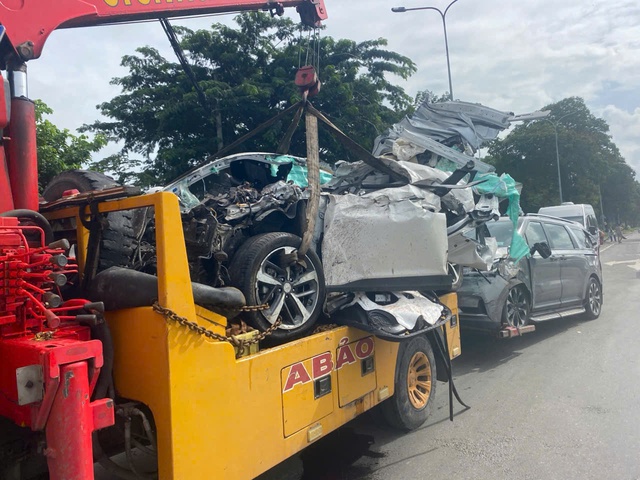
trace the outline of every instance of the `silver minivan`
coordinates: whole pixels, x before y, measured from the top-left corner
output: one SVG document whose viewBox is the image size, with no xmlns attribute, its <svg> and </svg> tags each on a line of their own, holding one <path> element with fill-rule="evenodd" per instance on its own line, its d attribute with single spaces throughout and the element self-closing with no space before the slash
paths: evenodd
<svg viewBox="0 0 640 480">
<path fill-rule="evenodd" d="M 486 224 L 488 235 L 496 239 L 503 256 L 488 273 L 465 269 L 462 285 L 458 291 L 459 306 L 462 328 L 496 333 L 506 326 L 522 327 L 530 323 L 581 314 L 593 319 L 597 318 L 601 313 L 603 298 L 601 266 L 597 246 L 581 224 L 543 215 L 528 214 L 519 219 L 518 230 L 524 237 L 532 251 L 531 257 L 522 259 L 517 265 L 509 265 L 507 255 L 514 227 L 508 217 Z"/>
<path fill-rule="evenodd" d="M 554 206 L 543 207 L 539 209 L 538 213 L 542 215 L 547 215 L 561 218 L 579 223 L 593 236 L 597 238 L 598 232 L 598 226 L 596 216 L 593 207 L 588 204 L 575 204 L 571 202 L 565 202 L 560 205 Z"/>
</svg>

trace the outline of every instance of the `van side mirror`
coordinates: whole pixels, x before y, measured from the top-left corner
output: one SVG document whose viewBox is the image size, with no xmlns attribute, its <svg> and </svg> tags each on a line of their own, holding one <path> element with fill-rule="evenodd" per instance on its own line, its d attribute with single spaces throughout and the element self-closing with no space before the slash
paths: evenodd
<svg viewBox="0 0 640 480">
<path fill-rule="evenodd" d="M 589 227 L 588 228 L 588 232 L 592 235 L 598 235 L 598 228 L 595 226 L 591 226 Z"/>
<path fill-rule="evenodd" d="M 530 252 L 531 255 L 534 255 L 536 252 L 540 254 L 541 257 L 545 259 L 551 257 L 552 253 L 550 246 L 545 242 L 538 242 L 540 243 L 536 243 L 531 247 Z"/>
</svg>

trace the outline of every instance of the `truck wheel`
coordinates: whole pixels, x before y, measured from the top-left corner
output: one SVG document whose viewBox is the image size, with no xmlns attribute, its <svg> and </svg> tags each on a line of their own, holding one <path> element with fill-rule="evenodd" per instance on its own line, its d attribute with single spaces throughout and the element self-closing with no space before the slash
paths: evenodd
<svg viewBox="0 0 640 480">
<path fill-rule="evenodd" d="M 110 212 L 107 217 L 110 226 L 103 231 L 98 270 L 101 271 L 113 266 L 124 266 L 128 264 L 134 248 L 135 234 L 132 211 Z M 71 170 L 60 174 L 53 178 L 42 194 L 48 202 L 60 199 L 65 190 L 78 189 L 81 193 L 119 186 L 117 182 L 110 177 L 97 172 L 82 170 Z"/>
<path fill-rule="evenodd" d="M 588 284 L 585 302 L 586 318 L 590 320 L 597 319 L 600 315 L 602 308 L 602 292 L 600 284 L 596 278 L 591 277 Z"/>
<path fill-rule="evenodd" d="M 394 395 L 379 406 L 387 423 L 392 427 L 407 431 L 414 430 L 421 426 L 430 415 L 435 394 L 437 373 L 435 360 L 431 345 L 427 338 L 423 336 L 419 336 L 401 344 L 398 354 L 398 363 L 396 368 L 395 391 Z"/>
<path fill-rule="evenodd" d="M 232 283 L 244 293 L 248 305 L 257 305 L 268 304 L 269 308 L 265 310 L 245 313 L 246 321 L 259 330 L 265 331 L 281 318 L 281 326 L 268 337 L 277 342 L 287 341 L 308 332 L 321 314 L 325 300 L 324 276 L 320 260 L 314 251 L 309 250 L 302 262 L 291 263 L 291 256 L 295 253 L 301 242 L 300 237 L 280 231 L 258 235 L 251 238 L 238 249 L 229 268 Z"/>
</svg>

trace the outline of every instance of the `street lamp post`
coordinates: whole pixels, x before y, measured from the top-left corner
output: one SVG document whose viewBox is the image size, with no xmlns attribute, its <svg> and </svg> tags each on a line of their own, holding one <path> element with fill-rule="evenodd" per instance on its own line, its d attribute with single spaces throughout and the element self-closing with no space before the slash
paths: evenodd
<svg viewBox="0 0 640 480">
<path fill-rule="evenodd" d="M 439 13 L 441 17 L 443 26 L 445 46 L 447 64 L 450 98 L 453 102 L 453 94 L 451 73 L 449 53 L 447 32 L 446 25 L 446 15 L 451 6 L 459 0 L 453 0 L 446 8 L 443 13 L 439 8 L 429 6 L 425 7 L 416 7 L 412 8 L 398 7 L 393 7 L 391 12 L 399 13 L 403 13 L 408 11 L 421 10 L 433 10 Z"/>
<path fill-rule="evenodd" d="M 563 202 L 563 197 L 561 177 L 560 160 L 559 154 L 558 139 L 558 133 L 557 126 L 560 121 L 564 118 L 573 114 L 577 113 L 577 111 L 573 111 L 564 115 L 556 120 L 555 122 L 550 120 L 551 119 L 542 118 L 538 120 L 547 122 L 551 124 L 554 130 L 555 138 L 555 145 L 556 157 L 558 180 L 559 192 L 560 200 L 560 204 L 564 203 Z"/>
</svg>

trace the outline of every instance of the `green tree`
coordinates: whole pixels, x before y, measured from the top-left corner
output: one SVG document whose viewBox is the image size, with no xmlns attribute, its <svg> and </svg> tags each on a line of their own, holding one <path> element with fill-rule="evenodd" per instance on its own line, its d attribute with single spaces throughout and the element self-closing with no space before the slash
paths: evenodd
<svg viewBox="0 0 640 480">
<path fill-rule="evenodd" d="M 40 191 L 58 174 L 66 170 L 79 168 L 90 160 L 92 154 L 100 150 L 106 143 L 105 136 L 98 134 L 92 139 L 85 135 L 74 135 L 67 129 L 61 129 L 44 117 L 53 113 L 53 110 L 40 100 L 36 100 L 36 129 L 39 182 Z"/>
<path fill-rule="evenodd" d="M 178 63 L 169 62 L 155 48 L 139 47 L 136 54 L 123 57 L 122 64 L 130 72 L 125 76 L 113 79 L 112 83 L 122 88 L 122 94 L 98 106 L 107 121 L 98 121 L 84 128 L 123 142 L 122 152 L 105 162 L 122 171 L 122 165 L 137 157 L 147 175 L 147 180 L 138 178 L 138 183 L 147 183 L 151 172 L 155 184 L 167 182 L 201 161 L 207 155 L 217 151 L 299 100 L 299 93 L 293 81 L 300 62 L 311 51 L 311 61 L 320 60 L 319 76 L 323 84 L 319 95 L 312 99 L 314 105 L 350 136 L 367 148 L 371 147 L 376 136 L 402 117 L 411 107 L 412 99 L 387 77 L 409 78 L 416 66 L 407 58 L 386 49 L 386 40 L 380 39 L 358 43 L 350 40 L 337 40 L 330 37 L 310 41 L 300 40 L 296 26 L 289 19 L 273 18 L 261 13 L 247 13 L 236 17 L 237 29 L 215 23 L 211 29 L 194 31 L 183 28 L 176 29 L 195 75 L 208 100 L 206 107 L 199 104 L 197 94 Z M 292 120 L 288 118 L 273 126 L 269 131 L 246 142 L 240 149 L 274 151 Z M 320 134 L 321 158 L 328 163 L 350 158 L 348 152 L 321 127 Z M 303 128 L 298 128 L 292 140 L 290 153 L 305 156 Z"/>
<path fill-rule="evenodd" d="M 426 101 L 430 103 L 440 103 L 450 101 L 450 96 L 447 92 L 440 95 L 437 95 L 433 92 L 429 90 L 420 90 L 416 95 L 414 99 L 413 106 L 417 108 L 420 105 Z"/>
<path fill-rule="evenodd" d="M 635 222 L 638 215 L 639 205 L 637 199 L 640 189 L 633 170 L 625 161 L 611 137 L 606 121 L 593 115 L 580 97 L 571 97 L 542 108 L 551 112 L 547 120 L 538 120 L 516 126 L 506 138 L 494 141 L 490 146 L 487 161 L 495 165 L 499 173 L 507 172 L 523 184 L 522 205 L 525 212 L 537 212 L 540 207 L 560 203 L 555 145 L 555 132 L 557 128 L 561 176 L 564 201 L 592 204 L 598 212 L 601 193 L 606 217 L 613 222 Z"/>
</svg>

